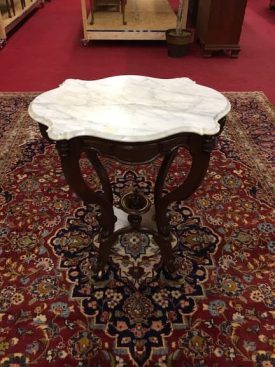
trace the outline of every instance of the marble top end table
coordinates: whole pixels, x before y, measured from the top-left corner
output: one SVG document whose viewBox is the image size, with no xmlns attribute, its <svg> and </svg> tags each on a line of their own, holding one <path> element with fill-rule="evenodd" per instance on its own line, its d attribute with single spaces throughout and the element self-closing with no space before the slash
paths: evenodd
<svg viewBox="0 0 275 367">
<path fill-rule="evenodd" d="M 32 101 L 29 107 L 29 115 L 39 123 L 42 134 L 56 144 L 64 174 L 70 187 L 87 204 L 98 204 L 101 209 L 100 224 L 101 228 L 99 253 L 97 263 L 97 271 L 102 271 L 107 263 L 112 246 L 120 234 L 137 231 L 151 233 L 159 247 L 164 263 L 170 271 L 175 271 L 174 258 L 171 246 L 171 236 L 167 214 L 167 208 L 173 201 L 186 199 L 195 192 L 205 176 L 208 167 L 211 151 L 215 144 L 215 139 L 222 131 L 226 116 L 230 110 L 230 103 L 222 94 L 210 88 L 199 85 L 187 78 L 161 79 L 139 76 L 128 76 L 124 75 L 91 81 L 68 79 L 57 88 L 41 94 Z M 120 208 L 114 208 L 112 189 L 107 173 L 98 156 L 99 154 L 108 156 L 123 162 L 131 164 L 150 162 L 160 155 L 164 157 L 158 173 L 154 189 L 154 206 L 143 193 L 134 189 L 121 197 Z M 186 147 L 192 158 L 192 164 L 185 181 L 171 192 L 164 194 L 163 189 L 168 170 L 180 147 Z M 79 163 L 80 157 L 84 151 L 93 166 L 101 182 L 104 193 L 94 192 L 87 184 L 82 175 Z"/>
</svg>

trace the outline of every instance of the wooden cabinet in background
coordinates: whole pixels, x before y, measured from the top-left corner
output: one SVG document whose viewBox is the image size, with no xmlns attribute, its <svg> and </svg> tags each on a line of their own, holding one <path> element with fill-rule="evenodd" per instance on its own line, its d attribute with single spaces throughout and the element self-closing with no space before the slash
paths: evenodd
<svg viewBox="0 0 275 367">
<path fill-rule="evenodd" d="M 222 50 L 234 57 L 238 57 L 240 49 L 239 43 L 243 22 L 247 0 L 200 0 L 198 5 L 197 22 L 197 37 L 201 45 L 204 57 L 210 57 L 213 51 Z"/>
</svg>

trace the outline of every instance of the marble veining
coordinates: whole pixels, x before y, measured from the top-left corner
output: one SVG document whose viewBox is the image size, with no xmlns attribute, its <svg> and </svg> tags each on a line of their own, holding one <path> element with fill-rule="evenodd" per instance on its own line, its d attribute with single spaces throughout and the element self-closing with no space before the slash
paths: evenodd
<svg viewBox="0 0 275 367">
<path fill-rule="evenodd" d="M 140 142 L 151 141 L 184 132 L 196 133 L 200 135 L 212 135 L 218 133 L 220 128 L 218 121 L 230 111 L 230 103 L 222 94 L 212 89 L 198 84 L 188 78 L 161 79 L 134 75 L 123 75 L 90 81 L 67 79 L 57 88 L 41 94 L 32 101 L 29 107 L 29 114 L 36 121 L 48 127 L 47 133 L 52 140 L 61 140 L 81 136 L 90 136 L 117 141 L 132 142 Z"/>
</svg>

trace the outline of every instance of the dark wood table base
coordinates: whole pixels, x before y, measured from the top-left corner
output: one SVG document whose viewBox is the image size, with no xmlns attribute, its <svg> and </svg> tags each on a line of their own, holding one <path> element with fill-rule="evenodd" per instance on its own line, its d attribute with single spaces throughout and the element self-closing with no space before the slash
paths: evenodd
<svg viewBox="0 0 275 367">
<path fill-rule="evenodd" d="M 119 235 L 129 232 L 138 231 L 152 234 L 159 247 L 165 265 L 171 272 L 175 271 L 173 251 L 171 245 L 171 237 L 167 207 L 174 201 L 187 199 L 198 188 L 206 174 L 210 158 L 210 154 L 215 145 L 216 136 L 220 134 L 225 122 L 225 117 L 219 121 L 221 128 L 219 134 L 208 136 L 202 136 L 191 133 L 183 133 L 150 142 L 134 143 L 119 142 L 86 136 L 77 137 L 69 140 L 61 140 L 55 142 L 65 177 L 71 189 L 87 204 L 96 204 L 100 206 L 101 210 L 99 221 L 101 228 L 97 271 L 102 271 L 107 263 L 112 247 Z M 106 171 L 99 159 L 98 154 L 106 155 L 124 163 L 133 164 L 150 162 L 160 155 L 164 157 L 157 176 L 154 191 L 154 209 L 150 209 L 151 205 L 142 193 L 135 191 L 128 193 L 122 197 L 120 207 L 128 216 L 128 225 L 123 228 L 116 229 L 117 218 L 114 211 L 112 188 Z M 163 194 L 163 189 L 169 168 L 180 147 L 185 147 L 189 152 L 192 158 L 191 168 L 186 178 L 182 184 L 167 194 Z M 104 193 L 96 193 L 88 186 L 83 177 L 79 162 L 84 151 L 95 170 L 101 182 Z M 149 210 L 154 212 L 155 223 L 151 224 L 144 219 Z M 47 127 L 40 123 L 40 128 L 42 135 L 52 142 L 46 134 Z"/>
</svg>

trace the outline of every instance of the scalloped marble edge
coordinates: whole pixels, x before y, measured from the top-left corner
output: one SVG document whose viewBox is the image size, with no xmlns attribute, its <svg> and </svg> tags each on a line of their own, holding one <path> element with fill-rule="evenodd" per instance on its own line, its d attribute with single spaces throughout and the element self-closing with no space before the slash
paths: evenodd
<svg viewBox="0 0 275 367">
<path fill-rule="evenodd" d="M 128 142 L 143 142 L 152 141 L 182 133 L 193 133 L 201 135 L 216 135 L 220 129 L 218 121 L 230 111 L 231 107 L 227 98 L 221 93 L 211 88 L 200 85 L 188 78 L 178 78 L 164 79 L 133 75 L 123 75 L 88 81 L 76 79 L 67 79 L 59 87 L 40 94 L 29 105 L 28 113 L 34 120 L 48 127 L 47 134 L 52 140 L 67 140 L 80 136 L 91 136 L 113 141 Z M 108 87 L 114 99 L 126 90 L 131 90 L 133 84 L 136 92 L 144 94 L 131 96 L 128 100 L 132 103 L 127 103 L 123 100 L 116 103 L 108 103 L 106 97 Z M 185 99 L 187 101 L 193 98 L 195 106 L 198 110 L 195 98 L 201 98 L 210 110 L 205 110 L 203 114 L 194 111 L 194 106 L 189 106 L 193 109 L 188 111 L 181 106 Z M 79 119 L 82 99 L 86 99 L 86 109 L 97 110 L 98 121 L 93 121 L 87 111 L 85 118 Z M 119 120 L 114 128 L 112 121 L 100 121 L 103 115 L 106 120 L 106 107 L 110 109 L 119 110 L 118 116 Z M 65 118 L 69 108 L 73 111 L 75 102 L 81 103 L 78 107 L 77 116 Z M 166 109 L 162 103 L 156 104 L 152 103 L 153 99 L 156 103 L 162 94 L 166 97 L 173 96 L 168 101 Z M 87 95 L 96 91 L 96 95 L 91 97 L 96 101 L 87 101 Z M 166 123 L 170 123 L 169 127 L 161 130 L 159 129 L 161 122 Z M 154 112 L 157 116 L 154 122 L 154 127 L 150 129 L 148 125 L 153 123 L 152 112 Z M 215 101 L 220 103 L 224 106 L 216 111 Z M 139 107 L 139 113 L 146 111 L 145 116 L 135 115 Z M 107 112 L 108 118 L 112 119 L 117 115 Z M 146 91 L 141 83 L 150 84 Z M 146 93 L 150 95 L 150 91 L 153 97 L 157 94 L 156 98 L 147 98 Z M 122 111 L 127 118 L 122 124 Z M 135 121 L 135 125 L 129 127 L 129 121 Z M 75 124 L 70 130 L 67 122 Z M 124 133 L 117 132 L 123 125 Z M 173 98 L 180 97 L 176 104 Z M 193 92 L 188 94 L 184 87 Z M 215 110 L 212 117 L 210 109 Z M 136 124 L 143 125 L 143 130 Z M 162 92 L 156 89 L 161 86 Z M 83 126 L 79 128 L 80 120 Z M 76 98 L 73 103 L 69 100 Z M 61 104 L 65 103 L 62 111 Z M 205 118 L 209 121 L 202 123 Z M 121 89 L 117 92 L 118 85 Z M 138 103 L 139 99 L 144 103 Z M 63 92 L 67 92 L 67 96 Z"/>
</svg>

